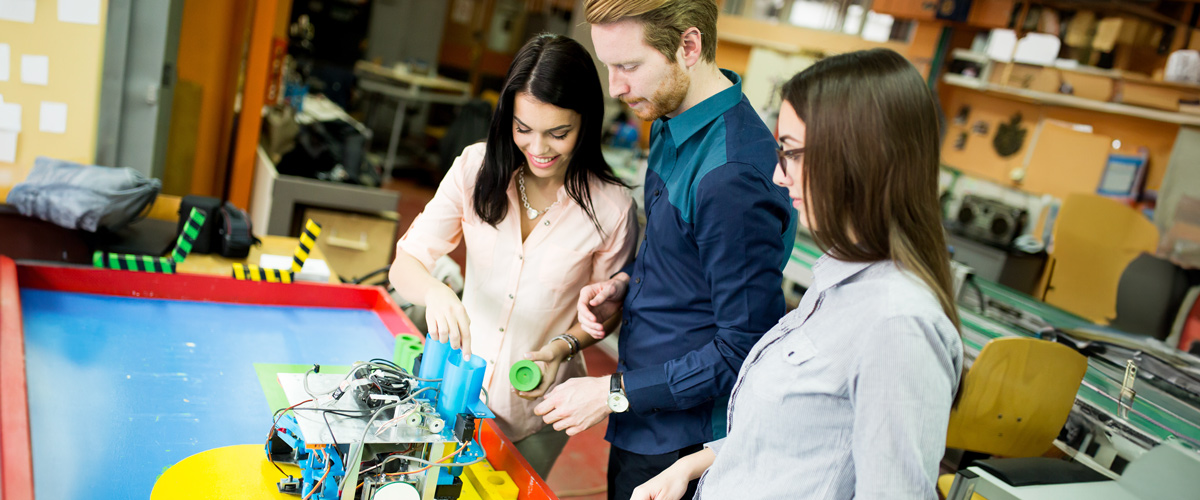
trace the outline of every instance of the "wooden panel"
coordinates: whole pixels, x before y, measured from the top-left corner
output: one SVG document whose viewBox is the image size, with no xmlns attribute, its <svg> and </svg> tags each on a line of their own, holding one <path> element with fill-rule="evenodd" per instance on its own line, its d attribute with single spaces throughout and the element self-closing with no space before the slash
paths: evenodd
<svg viewBox="0 0 1200 500">
<path fill-rule="evenodd" d="M 213 0 L 205 2 L 184 1 L 184 11 L 180 34 L 178 60 L 178 77 L 180 81 L 193 82 L 201 87 L 203 105 L 196 118 L 196 146 L 187 194 L 219 196 L 228 165 L 228 156 L 232 141 L 233 106 L 242 51 L 243 31 L 250 18 L 249 0 Z"/>
<path fill-rule="evenodd" d="M 871 10 L 879 13 L 891 15 L 902 19 L 931 20 L 936 17 L 937 0 L 875 0 L 871 6 Z"/>
<path fill-rule="evenodd" d="M 805 51 L 822 53 L 829 55 L 880 47 L 889 48 L 905 55 L 909 47 L 907 43 L 893 42 L 871 42 L 856 36 L 830 31 L 803 28 L 784 23 L 771 23 L 744 17 L 728 15 L 719 15 L 717 25 L 718 39 L 748 45 L 763 46 L 784 52 L 798 52 Z"/>
<path fill-rule="evenodd" d="M 1157 228 L 1139 212 L 1114 200 L 1091 194 L 1075 194 L 1065 199 L 1055 228 L 1052 255 L 1054 262 L 1045 297 L 1046 302 L 1098 323 L 1107 323 L 1116 316 L 1115 303 L 1120 276 L 1128 264 L 1142 252 L 1155 252 L 1159 237 Z"/>
<path fill-rule="evenodd" d="M 248 208 L 253 179 L 256 152 L 260 131 L 265 92 L 270 74 L 271 46 L 277 12 L 277 4 L 272 1 L 259 1 L 255 5 L 245 72 L 242 107 L 238 117 L 238 124 L 228 199 L 238 207 Z"/>
<path fill-rule="evenodd" d="M 718 39 L 716 55 L 716 62 L 719 67 L 736 72 L 744 77 L 749 63 L 751 48 L 752 46 Z"/>
<path fill-rule="evenodd" d="M 1180 125 L 1140 118 L 1079 109 L 1039 105 L 964 88 L 941 85 L 939 91 L 947 122 L 947 132 L 942 151 L 943 163 L 969 174 L 1013 187 L 1009 175 L 1012 170 L 1023 165 L 1026 155 L 1024 148 L 1013 156 L 1002 158 L 991 145 L 998 123 L 1007 121 L 1015 113 L 1020 112 L 1024 117 L 1027 130 L 1027 142 L 1032 137 L 1037 119 L 1042 118 L 1091 125 L 1094 132 L 1121 141 L 1123 152 L 1134 152 L 1138 146 L 1145 146 L 1149 151 L 1149 162 L 1145 185 L 1147 189 L 1159 189 Z M 961 106 L 970 106 L 971 112 L 966 124 L 957 124 L 955 118 Z M 988 126 L 988 134 L 983 136 L 972 133 L 970 129 L 977 121 L 982 121 Z M 962 131 L 969 133 L 964 149 L 955 149 L 955 143 Z"/>
<path fill-rule="evenodd" d="M 1043 122 L 1020 188 L 1028 192 L 1039 194 L 1049 194 L 1062 200 L 1074 193 L 1094 193 L 1099 183 L 1111 149 L 1112 138 L 1105 135 L 1076 131 L 1071 128 L 1052 122 Z"/>
<path fill-rule="evenodd" d="M 1010 175 L 1013 170 L 1023 166 L 1029 141 L 1033 136 L 1037 122 L 1042 113 L 1039 105 L 1011 100 L 964 89 L 942 85 L 940 91 L 943 106 L 947 121 L 947 131 L 942 150 L 942 162 L 968 174 L 1008 186 L 1013 186 Z M 993 139 L 1000 124 L 1009 122 L 1012 116 L 1018 112 L 1023 116 L 1022 125 L 1026 130 L 1025 144 L 1013 155 L 1002 158 L 993 147 Z M 957 117 L 962 106 L 967 106 L 971 109 L 964 124 L 958 123 Z M 964 146 L 961 150 L 954 146 L 962 132 L 969 134 Z M 971 129 L 980 121 L 986 128 L 986 134 L 980 135 Z"/>
<path fill-rule="evenodd" d="M 199 83 L 181 79 L 177 83 L 174 91 L 162 187 L 163 193 L 181 196 L 189 194 L 197 149 L 197 140 L 199 132 L 199 118 L 202 112 L 203 89 Z"/>
<path fill-rule="evenodd" d="M 988 28 L 1007 28 L 1014 8 L 1015 0 L 974 0 L 971 5 L 971 10 L 967 20 L 969 25 Z"/>
</svg>

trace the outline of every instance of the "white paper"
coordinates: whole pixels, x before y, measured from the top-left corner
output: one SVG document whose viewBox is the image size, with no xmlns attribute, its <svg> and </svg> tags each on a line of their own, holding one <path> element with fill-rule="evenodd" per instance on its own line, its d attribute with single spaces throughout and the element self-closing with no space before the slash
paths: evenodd
<svg viewBox="0 0 1200 500">
<path fill-rule="evenodd" d="M 15 103 L 0 103 L 0 131 L 17 132 L 21 131 L 21 119 L 22 109 L 20 105 Z"/>
<path fill-rule="evenodd" d="M 8 81 L 10 77 L 11 55 L 11 50 L 9 45 L 7 44 L 0 43 L 0 81 Z"/>
<path fill-rule="evenodd" d="M 33 23 L 35 18 L 36 6 L 36 0 L 0 0 L 0 20 L 4 20 L 28 23 Z"/>
<path fill-rule="evenodd" d="M 100 17 L 100 0 L 58 0 L 58 15 L 59 21 L 64 22 L 94 25 L 98 25 Z"/>
<path fill-rule="evenodd" d="M 0 163 L 15 163 L 16 159 L 16 145 L 18 132 L 0 131 Z"/>
<path fill-rule="evenodd" d="M 68 107 L 66 103 L 48 102 L 41 102 L 39 130 L 43 132 L 56 133 L 62 134 L 66 132 L 67 116 Z"/>
<path fill-rule="evenodd" d="M 40 85 L 48 85 L 48 70 L 49 62 L 47 56 L 33 55 L 22 55 L 21 62 L 21 83 Z"/>
</svg>

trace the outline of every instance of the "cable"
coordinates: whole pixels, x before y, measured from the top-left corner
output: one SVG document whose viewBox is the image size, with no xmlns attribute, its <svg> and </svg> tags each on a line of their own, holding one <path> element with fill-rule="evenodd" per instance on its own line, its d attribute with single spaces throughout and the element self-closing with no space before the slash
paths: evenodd
<svg viewBox="0 0 1200 500">
<path fill-rule="evenodd" d="M 308 500 L 322 483 L 323 483 L 329 474 L 332 468 L 332 461 L 326 453 L 322 449 L 317 451 L 321 451 L 326 463 L 326 469 L 322 477 L 317 481 L 309 491 L 310 492 L 301 499 L 303 500 Z"/>
<path fill-rule="evenodd" d="M 275 411 L 273 423 L 267 437 L 264 445 L 269 462 L 274 466 L 286 477 L 291 478 L 292 476 L 283 471 L 281 467 L 273 461 L 271 450 L 271 440 L 275 435 L 279 420 L 287 411 L 292 410 L 299 406 L 299 405 L 313 401 L 313 398 L 296 404 L 284 409 Z"/>
</svg>

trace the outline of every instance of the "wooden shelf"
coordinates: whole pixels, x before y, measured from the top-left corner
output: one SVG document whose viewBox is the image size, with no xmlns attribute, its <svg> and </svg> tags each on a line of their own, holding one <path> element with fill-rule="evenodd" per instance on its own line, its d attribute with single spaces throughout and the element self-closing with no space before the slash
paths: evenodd
<svg viewBox="0 0 1200 500">
<path fill-rule="evenodd" d="M 1045 105 L 1081 109 L 1105 113 L 1128 116 L 1169 123 L 1192 126 L 1200 126 L 1200 115 L 1165 111 L 1118 103 L 1104 102 L 1068 95 L 1027 90 L 997 85 L 951 74 L 943 76 L 944 83 L 951 86 L 971 89 L 1004 97 Z"/>
</svg>

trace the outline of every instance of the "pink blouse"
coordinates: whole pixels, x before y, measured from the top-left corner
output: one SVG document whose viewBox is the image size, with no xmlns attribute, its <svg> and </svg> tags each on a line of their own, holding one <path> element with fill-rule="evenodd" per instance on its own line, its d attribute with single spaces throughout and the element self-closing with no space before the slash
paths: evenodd
<svg viewBox="0 0 1200 500">
<path fill-rule="evenodd" d="M 536 432 L 545 424 L 532 412 L 539 400 L 526 400 L 513 394 L 508 375 L 510 366 L 530 351 L 538 350 L 557 335 L 565 332 L 576 322 L 576 305 L 582 286 L 609 278 L 632 259 L 637 238 L 636 208 L 627 188 L 595 181 L 590 185 L 593 208 L 604 234 L 599 233 L 585 211 L 568 196 L 565 187 L 558 189 L 558 203 L 545 214 L 523 243 L 519 218 L 524 213 L 514 178 L 508 187 L 509 208 L 506 218 L 494 227 L 482 221 L 474 211 L 472 197 L 486 147 L 481 143 L 467 147 L 446 174 L 435 195 L 397 244 L 397 250 L 407 252 L 431 270 L 435 261 L 455 248 L 465 238 L 467 247 L 464 291 L 462 300 L 470 320 L 472 353 L 488 361 L 484 384 L 488 394 L 487 404 L 496 414 L 501 429 L 515 442 Z M 582 356 L 562 365 L 555 384 L 587 373 Z"/>
</svg>

